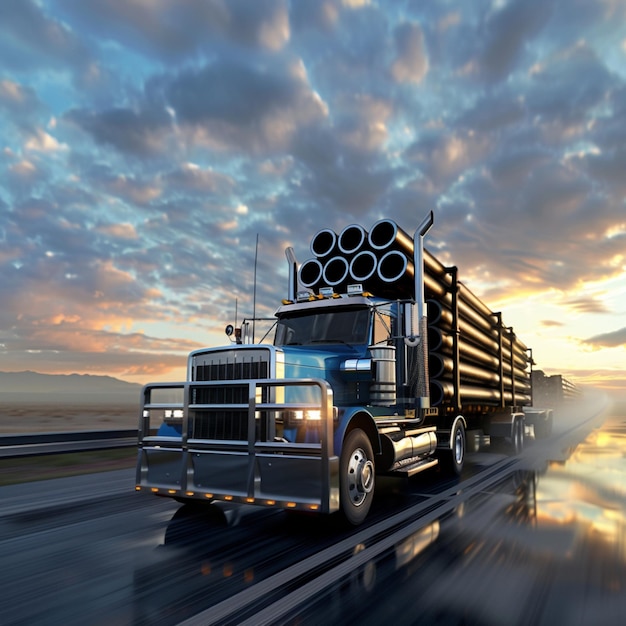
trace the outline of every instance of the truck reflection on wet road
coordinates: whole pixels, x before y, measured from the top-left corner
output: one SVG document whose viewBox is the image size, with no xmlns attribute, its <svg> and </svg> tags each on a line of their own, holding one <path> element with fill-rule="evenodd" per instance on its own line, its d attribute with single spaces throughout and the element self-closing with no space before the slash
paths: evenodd
<svg viewBox="0 0 626 626">
<path fill-rule="evenodd" d="M 568 451 L 570 457 L 548 462 L 545 468 L 536 469 L 536 457 L 529 456 L 527 469 L 519 470 L 491 496 L 472 499 L 453 515 L 417 534 L 413 547 L 398 545 L 395 552 L 369 564 L 322 598 L 281 623 L 408 624 L 623 624 L 626 607 L 626 418 L 622 410 L 594 427 L 583 442 Z"/>
</svg>

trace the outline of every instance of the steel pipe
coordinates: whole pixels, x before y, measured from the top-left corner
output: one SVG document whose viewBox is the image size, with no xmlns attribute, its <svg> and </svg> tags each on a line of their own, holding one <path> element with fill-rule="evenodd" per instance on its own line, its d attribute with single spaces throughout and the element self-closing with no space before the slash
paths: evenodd
<svg viewBox="0 0 626 626">
<path fill-rule="evenodd" d="M 367 233 L 364 228 L 356 224 L 352 224 L 345 227 L 338 236 L 338 247 L 340 252 L 349 257 L 350 257 L 359 252 L 367 241 Z"/>
<path fill-rule="evenodd" d="M 414 266 L 410 262 L 405 255 L 400 252 L 395 250 L 391 250 L 382 255 L 378 261 L 377 274 L 381 281 L 385 283 L 394 283 L 406 278 L 407 274 L 411 279 L 414 275 Z"/>
<path fill-rule="evenodd" d="M 459 350 L 461 359 L 471 365 L 486 368 L 491 371 L 497 371 L 499 367 L 499 360 L 495 355 L 464 341 L 459 341 Z M 450 335 L 445 333 L 439 328 L 430 326 L 428 329 L 428 340 L 431 353 L 439 353 L 451 358 L 453 345 L 453 340 Z M 529 371 L 516 362 L 515 372 L 516 380 L 521 381 L 527 381 L 529 378 Z M 510 362 L 505 360 L 503 364 L 503 372 L 510 377 L 511 369 Z"/>
<path fill-rule="evenodd" d="M 470 384 L 474 381 L 482 382 L 493 385 L 500 385 L 500 376 L 498 370 L 494 368 L 488 369 L 468 363 L 461 359 L 459 365 L 461 383 L 466 382 Z M 432 379 L 449 379 L 453 371 L 454 362 L 451 356 L 438 353 L 429 353 L 429 371 Z M 516 390 L 523 388 L 530 392 L 530 385 L 527 373 L 525 377 L 522 373 L 514 372 Z M 504 374 L 503 383 L 505 387 L 511 389 L 513 385 L 510 368 Z"/>
<path fill-rule="evenodd" d="M 471 342 L 480 348 L 487 348 L 492 354 L 497 355 L 499 351 L 497 339 L 498 335 L 497 328 L 492 328 L 488 335 L 482 330 L 484 326 L 479 328 L 466 319 L 461 313 L 461 306 L 460 311 L 459 327 L 461 340 Z M 428 300 L 429 324 L 434 325 L 451 332 L 453 317 L 451 311 L 445 308 L 438 301 Z M 514 361 L 525 368 L 528 362 L 528 356 L 525 348 L 514 340 L 513 345 Z M 511 346 L 508 337 L 508 331 L 503 326 L 503 358 L 506 362 L 511 359 Z"/>
<path fill-rule="evenodd" d="M 335 256 L 330 259 L 324 264 L 322 280 L 323 285 L 336 287 L 344 283 L 348 277 L 349 273 L 349 267 L 348 262 L 343 256 Z"/>
<path fill-rule="evenodd" d="M 337 251 L 337 235 L 332 229 L 322 229 L 315 234 L 311 241 L 310 248 L 313 255 L 319 258 L 327 258 Z"/>
<path fill-rule="evenodd" d="M 298 273 L 298 279 L 301 285 L 306 288 L 312 288 L 314 289 L 318 287 L 323 275 L 323 264 L 317 259 L 309 259 L 304 261 L 300 267 Z"/>
<path fill-rule="evenodd" d="M 471 403 L 499 406 L 501 401 L 499 390 L 469 385 L 461 385 L 460 391 L 461 393 L 462 404 L 465 408 Z M 453 397 L 454 392 L 453 383 L 436 380 L 431 380 L 430 388 L 431 400 L 432 406 L 437 406 Z M 511 391 L 505 391 L 503 401 L 510 404 L 515 400 L 516 404 L 529 403 L 531 399 L 529 394 L 519 393 L 515 393 L 515 399 Z"/>
<path fill-rule="evenodd" d="M 358 252 L 352 259 L 349 266 L 349 271 L 351 279 L 358 283 L 363 283 L 367 287 L 367 281 L 370 281 L 376 274 L 378 264 L 378 260 L 375 254 L 371 250 Z"/>
</svg>

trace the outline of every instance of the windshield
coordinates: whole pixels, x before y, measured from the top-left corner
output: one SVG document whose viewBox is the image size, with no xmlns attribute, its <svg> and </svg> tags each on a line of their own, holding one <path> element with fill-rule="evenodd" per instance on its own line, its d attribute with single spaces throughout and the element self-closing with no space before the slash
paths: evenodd
<svg viewBox="0 0 626 626">
<path fill-rule="evenodd" d="M 278 346 L 289 345 L 326 344 L 334 343 L 357 344 L 369 344 L 369 308 L 337 311 L 320 311 L 299 313 L 283 317 L 278 321 L 274 344 Z"/>
</svg>

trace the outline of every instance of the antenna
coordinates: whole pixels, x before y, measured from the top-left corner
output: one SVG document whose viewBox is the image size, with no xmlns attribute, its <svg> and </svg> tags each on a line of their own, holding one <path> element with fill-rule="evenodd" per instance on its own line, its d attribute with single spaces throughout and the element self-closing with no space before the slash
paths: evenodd
<svg viewBox="0 0 626 626">
<path fill-rule="evenodd" d="M 253 308 L 252 331 L 252 344 L 256 343 L 255 342 L 255 332 L 256 310 L 256 298 L 257 276 L 257 271 L 258 249 L 259 235 L 257 232 L 256 239 L 255 255 L 254 266 L 254 275 L 253 298 Z"/>
</svg>

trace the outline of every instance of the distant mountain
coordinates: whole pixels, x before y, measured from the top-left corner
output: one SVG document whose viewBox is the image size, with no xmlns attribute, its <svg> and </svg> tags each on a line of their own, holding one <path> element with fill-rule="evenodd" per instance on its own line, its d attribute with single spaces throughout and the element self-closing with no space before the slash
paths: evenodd
<svg viewBox="0 0 626 626">
<path fill-rule="evenodd" d="M 0 401 L 19 402 L 29 399 L 35 402 L 39 402 L 46 398 L 58 400 L 62 398 L 69 401 L 96 403 L 107 402 L 136 402 L 140 396 L 141 385 L 124 381 L 108 376 L 81 374 L 59 375 L 43 374 L 31 371 L 13 372 L 0 372 Z"/>
</svg>

